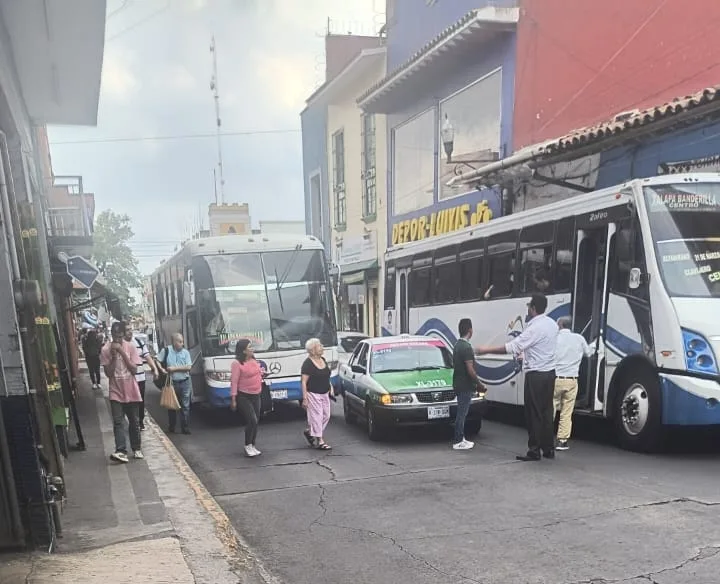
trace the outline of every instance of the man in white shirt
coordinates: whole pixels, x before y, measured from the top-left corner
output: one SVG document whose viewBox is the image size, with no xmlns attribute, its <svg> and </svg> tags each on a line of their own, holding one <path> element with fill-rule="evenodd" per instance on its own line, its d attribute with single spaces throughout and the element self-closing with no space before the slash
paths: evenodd
<svg viewBox="0 0 720 584">
<path fill-rule="evenodd" d="M 522 354 L 525 372 L 524 393 L 524 405 L 526 421 L 529 436 L 527 455 L 515 457 L 523 461 L 540 461 L 541 455 L 552 460 L 555 456 L 554 431 L 553 427 L 554 417 L 553 401 L 555 378 L 555 352 L 558 333 L 558 327 L 555 321 L 544 314 L 547 307 L 547 298 L 542 294 L 533 294 L 528 306 L 529 320 L 521 334 L 504 345 L 493 347 L 476 347 L 476 354 L 511 354 L 517 357 Z"/>
<path fill-rule="evenodd" d="M 594 351 L 590 348 L 582 335 L 572 332 L 572 319 L 568 317 L 562 317 L 558 319 L 559 331 L 557 339 L 555 358 L 556 379 L 554 389 L 554 398 L 555 410 L 560 412 L 556 449 L 562 451 L 569 449 L 568 442 L 571 434 L 572 424 L 572 416 L 578 391 L 578 380 L 580 364 L 584 356 L 591 357 Z"/>
</svg>

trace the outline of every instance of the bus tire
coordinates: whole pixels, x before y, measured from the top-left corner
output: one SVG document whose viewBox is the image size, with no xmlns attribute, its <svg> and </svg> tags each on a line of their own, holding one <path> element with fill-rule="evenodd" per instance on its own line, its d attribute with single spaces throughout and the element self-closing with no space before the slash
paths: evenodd
<svg viewBox="0 0 720 584">
<path fill-rule="evenodd" d="M 368 437 L 371 441 L 378 441 L 382 439 L 384 435 L 384 431 L 382 427 L 378 422 L 376 418 L 374 409 L 370 403 L 366 403 L 366 429 Z"/>
<path fill-rule="evenodd" d="M 612 416 L 616 434 L 620 445 L 623 449 L 639 452 L 650 452 L 657 451 L 663 444 L 664 434 L 662 423 L 662 399 L 658 377 L 648 369 L 643 367 L 629 371 L 619 379 L 612 401 Z"/>
<path fill-rule="evenodd" d="M 343 397 L 343 410 L 345 422 L 349 425 L 351 425 L 357 422 L 357 416 L 352 410 L 346 393 Z"/>
</svg>

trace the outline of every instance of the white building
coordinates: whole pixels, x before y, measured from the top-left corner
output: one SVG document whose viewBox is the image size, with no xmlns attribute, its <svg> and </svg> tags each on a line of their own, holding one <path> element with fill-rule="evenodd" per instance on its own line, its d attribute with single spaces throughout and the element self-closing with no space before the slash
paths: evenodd
<svg viewBox="0 0 720 584">
<path fill-rule="evenodd" d="M 363 91 L 385 76 L 386 48 L 363 49 L 339 74 L 314 96 L 314 100 L 326 100 L 328 107 L 327 135 L 328 168 L 330 177 L 329 206 L 332 226 L 331 239 L 332 262 L 338 279 L 339 323 L 340 330 L 357 330 L 373 336 L 381 334 L 379 300 L 383 281 L 378 277 L 382 269 L 382 254 L 386 247 L 386 140 L 386 127 L 385 116 L 372 114 L 364 115 L 355 101 Z"/>
<path fill-rule="evenodd" d="M 251 221 L 249 211 L 249 206 L 246 202 L 241 204 L 235 203 L 230 204 L 211 204 L 209 207 L 209 232 L 212 237 L 231 234 L 251 234 Z"/>
</svg>

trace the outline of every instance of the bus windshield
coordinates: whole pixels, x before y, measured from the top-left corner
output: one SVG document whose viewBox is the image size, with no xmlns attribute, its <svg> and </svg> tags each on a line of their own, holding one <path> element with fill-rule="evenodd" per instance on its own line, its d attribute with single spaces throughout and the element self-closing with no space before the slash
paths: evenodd
<svg viewBox="0 0 720 584">
<path fill-rule="evenodd" d="M 720 183 L 689 183 L 659 185 L 644 188 L 650 224 L 659 265 L 668 293 L 672 296 L 697 297 L 720 297 L 720 200 Z"/>
<path fill-rule="evenodd" d="M 292 250 L 279 252 L 228 254 L 197 257 L 193 259 L 193 271 L 197 294 L 202 337 L 203 353 L 207 356 L 233 354 L 237 340 L 244 338 L 250 339 L 256 351 L 281 350 L 302 348 L 308 339 L 318 337 L 327 347 L 336 344 L 334 323 L 330 307 L 322 252 L 318 250 Z"/>
</svg>

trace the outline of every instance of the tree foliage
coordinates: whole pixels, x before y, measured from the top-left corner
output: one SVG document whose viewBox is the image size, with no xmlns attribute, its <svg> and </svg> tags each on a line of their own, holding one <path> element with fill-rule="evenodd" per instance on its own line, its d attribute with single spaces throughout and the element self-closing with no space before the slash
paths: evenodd
<svg viewBox="0 0 720 584">
<path fill-rule="evenodd" d="M 134 235 L 131 225 L 131 218 L 127 215 L 121 215 L 109 210 L 105 210 L 98 215 L 95 221 L 93 259 L 95 264 L 106 279 L 109 290 L 119 297 L 124 313 L 129 314 L 134 310 L 134 300 L 131 295 L 132 291 L 141 287 L 141 276 L 137 261 L 128 243 Z"/>
</svg>

